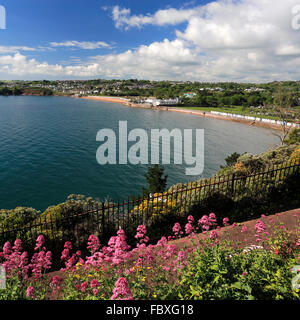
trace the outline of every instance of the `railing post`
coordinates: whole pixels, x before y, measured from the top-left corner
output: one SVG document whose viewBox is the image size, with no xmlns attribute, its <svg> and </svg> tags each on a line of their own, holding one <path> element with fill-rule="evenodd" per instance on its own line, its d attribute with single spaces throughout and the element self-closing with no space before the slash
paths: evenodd
<svg viewBox="0 0 300 320">
<path fill-rule="evenodd" d="M 232 174 L 231 190 L 231 197 L 233 200 L 234 194 L 234 187 L 235 177 L 235 173 Z"/>
<path fill-rule="evenodd" d="M 102 236 L 104 236 L 105 222 L 105 208 L 103 200 L 102 202 Z"/>
</svg>

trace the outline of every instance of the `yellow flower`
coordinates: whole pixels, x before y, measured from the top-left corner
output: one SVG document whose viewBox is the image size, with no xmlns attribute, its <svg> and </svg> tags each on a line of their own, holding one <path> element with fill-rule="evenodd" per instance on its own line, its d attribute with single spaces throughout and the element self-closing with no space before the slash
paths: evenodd
<svg viewBox="0 0 300 320">
<path fill-rule="evenodd" d="M 152 295 L 154 296 L 152 297 L 157 298 L 157 295 L 155 294 Z"/>
<path fill-rule="evenodd" d="M 141 281 L 145 282 L 146 278 L 147 277 L 143 277 L 141 280 Z"/>
</svg>

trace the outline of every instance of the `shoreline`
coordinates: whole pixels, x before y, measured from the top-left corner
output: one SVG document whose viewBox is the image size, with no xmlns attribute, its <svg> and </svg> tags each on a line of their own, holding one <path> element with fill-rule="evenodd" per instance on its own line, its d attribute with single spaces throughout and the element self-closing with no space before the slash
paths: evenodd
<svg viewBox="0 0 300 320">
<path fill-rule="evenodd" d="M 145 104 L 136 104 L 129 102 L 129 100 L 125 98 L 117 97 L 95 96 L 85 96 L 78 98 L 84 99 L 101 101 L 106 102 L 110 102 L 119 103 L 132 108 L 139 108 L 155 110 L 162 111 L 175 112 L 189 114 L 213 119 L 230 121 L 239 123 L 243 124 L 247 124 L 250 126 L 262 127 L 275 130 L 281 130 L 281 126 L 277 124 L 272 124 L 264 122 L 260 122 L 251 120 L 235 118 L 213 114 L 209 111 L 209 112 L 186 109 L 175 107 L 169 107 L 163 106 L 157 107 Z"/>
</svg>

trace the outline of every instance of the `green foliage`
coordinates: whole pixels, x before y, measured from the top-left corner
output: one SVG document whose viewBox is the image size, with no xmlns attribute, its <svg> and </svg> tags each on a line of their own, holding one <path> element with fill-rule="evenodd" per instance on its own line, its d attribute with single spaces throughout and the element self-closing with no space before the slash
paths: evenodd
<svg viewBox="0 0 300 320">
<path fill-rule="evenodd" d="M 294 128 L 289 134 L 288 138 L 284 141 L 287 145 L 291 145 L 298 144 L 300 143 L 300 128 Z"/>
<path fill-rule="evenodd" d="M 226 163 L 226 167 L 231 167 L 231 166 L 235 165 L 238 160 L 238 159 L 241 155 L 235 152 L 235 153 L 232 154 L 226 158 L 225 159 Z M 224 166 L 220 166 L 222 169 L 225 168 Z"/>
<path fill-rule="evenodd" d="M 167 183 L 167 179 L 168 177 L 166 174 L 163 178 L 164 172 L 164 168 L 160 166 L 157 164 L 154 165 L 149 167 L 147 172 L 145 175 L 148 185 L 146 189 L 143 189 L 143 194 L 146 195 L 150 193 L 153 194 L 157 193 L 161 193 L 165 191 Z"/>
<path fill-rule="evenodd" d="M 2 95 L 6 96 L 17 95 L 34 95 L 45 96 L 49 96 L 53 95 L 53 91 L 51 89 L 39 87 L 28 87 L 23 88 L 15 87 L 14 88 L 0 87 L 0 96 Z"/>
<path fill-rule="evenodd" d="M 180 284 L 177 290 L 180 298 L 186 300 L 192 299 L 199 300 L 252 300 L 256 299 L 261 300 L 269 300 L 300 299 L 299 295 L 291 286 L 291 281 L 293 277 L 290 269 L 294 262 L 293 259 L 286 260 L 270 252 L 260 249 L 244 253 L 240 250 L 232 251 L 232 249 L 223 249 L 218 246 L 214 247 L 206 247 L 203 249 L 198 249 L 189 260 L 188 268 L 184 271 L 183 275 L 179 278 Z"/>
<path fill-rule="evenodd" d="M 38 217 L 40 216 L 41 212 L 36 210 L 32 208 L 21 207 L 17 207 L 17 208 L 10 210 L 6 210 L 4 209 L 0 210 L 0 225 L 2 230 L 11 229 L 12 229 L 21 225 L 26 225 L 32 222 Z"/>
</svg>

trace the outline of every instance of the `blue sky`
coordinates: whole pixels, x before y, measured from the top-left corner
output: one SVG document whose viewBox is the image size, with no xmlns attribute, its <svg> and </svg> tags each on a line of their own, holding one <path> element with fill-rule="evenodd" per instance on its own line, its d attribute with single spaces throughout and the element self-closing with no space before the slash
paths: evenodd
<svg viewBox="0 0 300 320">
<path fill-rule="evenodd" d="M 106 54 L 111 52 L 118 53 L 137 47 L 142 44 L 146 45 L 150 44 L 154 41 L 162 41 L 166 38 L 171 39 L 175 39 L 174 28 L 169 26 L 165 26 L 150 28 L 134 29 L 126 31 L 115 28 L 114 23 L 111 18 L 111 8 L 117 5 L 125 8 L 130 7 L 133 13 L 137 14 L 153 13 L 160 9 L 171 8 L 185 8 L 192 7 L 196 4 L 203 4 L 210 1 L 195 1 L 185 2 L 178 0 L 143 0 L 145 1 L 137 0 L 123 1 L 113 0 L 91 0 L 87 1 L 75 0 L 0 0 L 0 4 L 5 6 L 7 14 L 7 30 L 1 30 L 0 37 L 0 45 L 11 46 L 21 46 L 36 47 L 41 46 L 48 47 L 50 42 L 61 42 L 73 40 L 80 41 L 103 41 L 112 45 L 112 49 L 80 50 L 72 50 L 73 52 L 64 49 L 53 52 L 46 51 L 42 52 L 31 52 L 29 56 L 35 57 L 41 59 L 45 59 L 50 63 L 65 63 L 70 56 L 78 56 L 82 59 L 91 55 Z M 178 29 L 184 27 L 179 25 Z"/>
<path fill-rule="evenodd" d="M 291 9 L 298 4 L 298 0 L 274 1 L 245 0 L 233 1 L 228 0 L 206 1 L 156 0 L 114 0 L 0 0 L 0 4 L 6 8 L 6 30 L 0 30 L 0 79 L 54 79 L 117 78 L 174 79 L 208 81 L 262 81 L 282 79 L 296 79 L 300 78 L 294 67 L 300 63 L 299 31 L 291 28 Z"/>
</svg>

